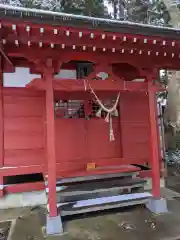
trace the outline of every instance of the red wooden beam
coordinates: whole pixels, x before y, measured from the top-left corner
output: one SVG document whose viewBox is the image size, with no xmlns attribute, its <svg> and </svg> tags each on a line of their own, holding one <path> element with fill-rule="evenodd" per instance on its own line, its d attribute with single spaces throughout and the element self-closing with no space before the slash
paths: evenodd
<svg viewBox="0 0 180 240">
<path fill-rule="evenodd" d="M 28 165 L 30 166 L 26 166 L 10 167 L 6 167 L 0 168 L 0 176 L 12 176 L 29 174 L 38 173 L 42 173 L 46 172 L 46 168 L 45 165 Z"/>
<path fill-rule="evenodd" d="M 119 145 L 120 151 L 120 155 L 122 159 L 124 158 L 123 149 L 123 141 L 122 126 L 123 128 L 122 123 L 121 114 L 123 113 L 121 111 L 122 107 L 121 98 L 120 98 L 118 106 L 119 114 L 119 124 L 120 138 L 120 147 Z"/>
<path fill-rule="evenodd" d="M 49 190 L 48 197 L 49 207 L 49 211 L 50 217 L 55 217 L 57 216 L 56 195 L 56 161 L 55 140 L 55 122 L 54 107 L 54 103 L 53 82 L 53 68 L 51 60 L 47 60 L 46 67 L 47 67 L 44 71 L 44 75 L 46 90 L 46 129 L 47 149 L 48 170 L 48 186 Z"/>
<path fill-rule="evenodd" d="M 147 92 L 148 90 L 148 86 L 147 82 L 126 82 L 119 79 L 119 81 L 104 80 L 90 80 L 88 81 L 95 92 L 111 92 L 130 91 L 143 91 Z M 54 91 L 60 91 L 69 93 L 76 92 L 82 92 L 91 91 L 91 90 L 88 84 L 85 84 L 86 80 L 82 79 L 76 81 L 73 79 L 53 79 L 53 87 Z M 27 87 L 39 90 L 45 90 L 46 87 L 44 82 L 43 79 L 35 79 L 25 86 Z M 154 85 L 152 89 L 155 92 L 161 91 L 163 89 L 159 86 Z"/>
<path fill-rule="evenodd" d="M 150 144 L 151 162 L 150 160 L 152 171 L 152 191 L 153 197 L 159 198 L 160 196 L 160 169 L 159 150 L 159 142 L 158 135 L 157 116 L 157 106 L 156 95 L 152 88 L 153 88 L 153 85 L 150 77 L 148 84 L 148 90 L 149 102 L 150 122 Z"/>
<path fill-rule="evenodd" d="M 53 49 L 49 47 L 40 48 L 36 45 L 29 48 L 26 43 L 26 45 L 21 45 L 20 47 L 16 47 L 15 44 L 8 44 L 4 45 L 4 50 L 9 57 L 20 57 L 27 58 L 27 59 L 31 58 L 35 60 L 39 59 L 46 58 L 49 56 L 53 56 L 53 59 L 59 59 L 59 54 L 63 55 L 63 62 L 67 62 L 71 60 L 87 60 L 93 62 L 102 62 L 102 60 L 107 59 L 109 64 L 114 63 L 123 62 L 132 63 L 132 65 L 139 67 L 139 63 L 141 67 L 141 68 L 153 66 L 158 63 L 160 69 L 162 63 L 169 63 L 176 64 L 178 59 L 177 57 L 172 58 L 166 57 L 159 55 L 154 58 L 152 63 L 152 56 L 149 56 L 145 55 L 142 51 L 142 54 L 129 54 L 131 53 L 125 51 L 123 54 L 121 52 L 117 51 L 115 53 L 109 52 L 102 52 L 94 51 L 96 52 L 72 50 L 72 48 L 67 48 L 63 49 L 59 47 L 60 48 L 55 48 Z M 26 52 L 25 56 L 24 52 Z"/>
<path fill-rule="evenodd" d="M 122 163 L 118 165 L 117 164 L 117 160 L 114 166 L 116 166 L 115 168 L 109 167 L 109 169 L 103 159 L 104 166 L 106 166 L 106 168 L 103 168 L 99 167 L 99 164 L 96 165 L 97 168 L 94 168 L 88 171 L 87 170 L 86 168 L 80 169 L 81 170 L 67 171 L 58 171 L 57 174 L 58 178 L 66 178 L 81 177 L 97 175 L 103 174 L 107 174 L 131 172 L 139 172 L 140 170 L 140 168 L 135 166 L 129 165 L 129 164 L 125 162 L 124 164 Z M 110 164 L 108 164 L 112 166 L 114 165 L 110 161 L 114 159 L 108 159 Z M 119 159 L 115 159 L 120 161 L 121 161 L 120 157 Z M 59 163 L 58 165 L 60 165 Z M 133 160 L 132 161 L 133 163 Z"/>
<path fill-rule="evenodd" d="M 24 29 L 24 33 L 27 26 L 30 26 L 31 30 L 28 34 L 29 35 L 33 34 L 33 30 L 37 30 L 39 33 L 39 29 L 43 27 L 48 33 L 48 34 L 53 33 L 53 29 L 57 29 L 58 35 L 65 33 L 63 34 L 65 34 L 67 30 L 70 31 L 70 34 L 73 33 L 79 34 L 77 33 L 82 32 L 84 37 L 88 37 L 92 33 L 94 33 L 95 37 L 99 37 L 103 34 L 106 34 L 106 37 L 113 39 L 114 36 L 116 36 L 118 42 L 124 36 L 126 36 L 128 40 L 133 42 L 134 37 L 141 41 L 145 39 L 145 37 L 148 41 L 148 43 L 153 44 L 153 40 L 157 40 L 157 45 L 162 43 L 163 40 L 166 40 L 169 45 L 174 49 L 174 47 L 172 47 L 172 42 L 175 40 L 170 38 L 166 39 L 158 36 L 145 36 L 142 34 L 132 34 L 124 32 L 110 32 L 99 29 L 89 29 L 81 27 L 66 26 L 45 24 L 39 24 L 28 21 L 23 22 L 19 20 L 8 21 L 8 20 L 3 19 L 2 18 L 1 23 L 4 28 L 8 27 L 11 31 L 12 27 L 12 24 L 16 24 L 18 29 L 19 28 Z M 180 42 L 176 40 L 176 47 L 179 43 Z"/>
<path fill-rule="evenodd" d="M 103 48 L 112 50 L 114 47 L 118 52 L 122 49 L 130 53 L 130 52 L 133 48 L 133 54 L 138 54 L 141 49 L 146 55 L 148 58 L 148 51 L 151 51 L 151 55 L 155 55 L 157 51 L 162 57 L 165 51 L 167 55 L 171 55 L 172 53 L 177 54 L 173 48 L 168 47 L 153 45 L 149 46 L 149 44 L 144 44 L 134 43 L 130 41 L 123 42 L 122 40 L 120 41 L 112 41 L 114 40 L 109 41 L 108 39 L 103 40 L 101 39 L 80 38 L 76 35 L 72 35 L 72 37 L 68 37 L 64 35 L 61 34 L 60 36 L 55 35 L 43 34 L 33 35 L 29 36 L 24 34 L 21 35 L 21 34 L 17 37 L 14 33 L 7 35 L 7 42 L 10 43 L 15 44 L 15 42 L 18 38 L 19 44 L 20 45 L 28 45 L 28 41 L 30 41 L 32 45 L 33 44 L 40 44 L 38 43 L 42 41 L 43 45 L 46 45 L 50 46 L 51 43 L 58 45 L 65 44 L 66 48 L 68 46 L 72 47 L 74 45 L 82 50 L 84 45 L 85 46 L 92 49 L 93 52 L 93 48 L 95 45 L 97 49 L 101 49 L 102 50 Z"/>
<path fill-rule="evenodd" d="M 14 184 L 5 186 L 4 189 L 5 194 L 14 193 L 29 192 L 36 191 L 40 191 L 45 189 L 45 185 L 44 182 L 32 182 L 34 183 L 30 183 Z"/>
<path fill-rule="evenodd" d="M 95 52 L 72 50 L 72 48 L 60 49 L 61 48 L 55 49 L 51 49 L 50 47 L 46 48 L 40 48 L 36 46 L 29 48 L 25 45 L 20 46 L 19 48 L 11 44 L 11 45 L 8 44 L 4 46 L 4 50 L 9 57 L 14 58 L 18 57 L 25 58 L 29 60 L 29 65 L 31 66 L 33 61 L 37 61 L 37 59 L 45 59 L 51 55 L 57 61 L 59 61 L 59 55 L 61 55 L 64 62 L 68 62 L 71 60 L 81 60 L 88 61 L 96 63 L 107 62 L 111 65 L 113 63 L 123 63 L 125 62 L 137 68 L 137 69 L 141 68 L 155 68 L 159 69 L 166 68 L 175 69 L 175 70 L 180 68 L 180 63 L 179 58 L 175 57 L 173 58 L 161 56 L 162 55 L 156 56 L 148 56 L 144 54 L 131 54 L 127 52 L 123 54 L 117 50 L 115 53 L 110 52 Z M 152 60 L 153 57 L 153 62 Z"/>
<path fill-rule="evenodd" d="M 74 27 L 60 26 L 52 26 L 45 24 L 42 25 L 30 23 L 30 24 L 25 23 L 17 22 L 18 36 L 26 39 L 26 45 L 28 41 L 33 41 L 30 45 L 34 42 L 35 43 L 44 42 L 48 44 L 55 43 L 61 39 L 65 42 L 64 43 L 72 47 L 72 44 L 82 47 L 85 42 L 87 41 L 91 44 L 95 45 L 98 44 L 102 50 L 103 47 L 108 48 L 108 43 L 111 49 L 114 47 L 118 49 L 123 48 L 130 50 L 130 49 L 134 49 L 134 53 L 140 49 L 146 52 L 146 57 L 149 50 L 150 50 L 152 55 L 152 52 L 173 53 L 176 55 L 178 48 L 179 42 L 176 41 L 176 44 L 172 46 L 172 42 L 174 42 L 174 39 L 166 39 L 165 45 L 163 45 L 164 38 L 159 37 L 155 37 L 133 34 L 119 33 L 109 32 L 105 32 L 101 30 L 89 29 L 82 29 Z M 12 22 L 3 21 L 4 31 L 4 39 L 8 36 L 13 36 L 13 43 L 17 38 L 16 31 L 12 31 Z M 30 26 L 31 31 L 26 31 L 27 26 Z M 39 32 L 42 27 L 44 29 L 43 33 Z M 66 34 L 67 30 L 71 36 L 67 36 Z M 90 38 L 90 36 L 93 32 L 94 38 Z M 80 32 L 82 33 L 82 37 L 78 37 Z M 58 34 L 54 34 L 54 30 L 56 30 Z M 125 41 L 123 40 L 124 36 L 127 37 Z M 153 40 L 156 40 L 156 44 L 154 44 Z M 102 39 L 103 34 L 106 36 Z M 36 37 L 38 40 L 34 41 Z M 72 43 L 71 39 L 73 39 L 73 43 Z M 116 38 L 113 37 L 116 36 Z M 67 43 L 70 42 L 70 44 Z"/>
</svg>

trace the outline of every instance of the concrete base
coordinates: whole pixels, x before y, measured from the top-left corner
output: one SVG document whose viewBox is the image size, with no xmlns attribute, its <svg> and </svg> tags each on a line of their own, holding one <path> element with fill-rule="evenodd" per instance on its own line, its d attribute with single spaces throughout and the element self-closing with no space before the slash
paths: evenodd
<svg viewBox="0 0 180 240">
<path fill-rule="evenodd" d="M 61 217 L 59 214 L 58 216 L 54 217 L 47 216 L 46 229 L 46 234 L 49 235 L 59 235 L 63 234 L 63 228 L 62 224 Z"/>
<path fill-rule="evenodd" d="M 167 203 L 166 199 L 162 198 L 158 199 L 152 198 L 150 198 L 147 204 L 146 205 L 146 206 L 151 212 L 159 214 L 160 213 L 168 213 Z"/>
<path fill-rule="evenodd" d="M 0 198 L 0 209 L 4 210 L 5 209 L 15 208 L 28 207 L 32 207 L 42 205 L 46 205 L 48 201 L 47 200 L 47 195 L 45 191 L 35 191 L 31 192 L 27 192 L 11 194 L 5 195 L 4 197 Z"/>
</svg>

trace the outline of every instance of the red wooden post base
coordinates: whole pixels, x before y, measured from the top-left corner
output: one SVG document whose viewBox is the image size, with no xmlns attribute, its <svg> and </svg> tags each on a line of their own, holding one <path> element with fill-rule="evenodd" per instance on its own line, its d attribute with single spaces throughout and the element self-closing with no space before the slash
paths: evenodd
<svg viewBox="0 0 180 240">
<path fill-rule="evenodd" d="M 159 137 L 157 121 L 157 105 L 156 94 L 154 90 L 153 89 L 153 85 L 152 80 L 150 77 L 148 84 L 149 107 L 150 127 L 150 155 L 151 159 L 152 175 L 152 193 L 153 197 L 151 198 L 147 204 L 147 208 L 152 212 L 157 213 L 164 213 L 168 212 L 166 199 L 162 198 L 161 199 L 160 186 L 160 166 L 159 141 Z"/>
</svg>

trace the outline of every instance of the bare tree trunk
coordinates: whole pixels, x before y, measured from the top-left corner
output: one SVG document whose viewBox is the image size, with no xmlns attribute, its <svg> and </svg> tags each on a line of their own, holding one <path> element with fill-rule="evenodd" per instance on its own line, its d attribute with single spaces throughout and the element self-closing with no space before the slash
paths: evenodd
<svg viewBox="0 0 180 240">
<path fill-rule="evenodd" d="M 113 13 L 114 19 L 117 19 L 118 13 L 118 0 L 113 0 L 112 4 L 113 6 Z"/>
<path fill-rule="evenodd" d="M 168 72 L 168 105 L 166 110 L 165 119 L 167 121 L 169 121 L 173 129 L 173 131 L 168 131 L 167 134 L 166 138 L 168 139 L 167 142 L 168 148 L 174 148 L 175 142 L 175 137 L 176 133 L 180 128 L 180 71 L 170 70 Z M 179 11 L 175 5 L 173 0 L 164 0 L 164 4 L 166 5 L 167 9 L 168 10 L 171 17 L 171 24 L 175 27 L 179 27 L 180 17 Z"/>
<path fill-rule="evenodd" d="M 119 19 L 124 20 L 125 15 L 124 12 L 124 0 L 119 0 L 118 4 L 119 8 Z"/>
</svg>

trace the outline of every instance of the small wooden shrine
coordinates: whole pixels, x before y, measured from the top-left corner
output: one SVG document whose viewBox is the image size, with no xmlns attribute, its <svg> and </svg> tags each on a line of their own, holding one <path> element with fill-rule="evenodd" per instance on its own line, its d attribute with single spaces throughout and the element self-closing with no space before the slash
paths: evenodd
<svg viewBox="0 0 180 240">
<path fill-rule="evenodd" d="M 57 233 L 62 231 L 60 215 L 70 214 L 74 210 L 79 213 L 129 205 L 141 203 L 149 198 L 149 194 L 142 192 L 135 195 L 131 192 L 123 192 L 123 189 L 128 189 L 133 186 L 140 187 L 144 182 L 143 177 L 147 176 L 152 177 L 152 197 L 149 201 L 148 207 L 153 211 L 166 211 L 165 201 L 160 198 L 160 173 L 162 162 L 160 151 L 159 136 L 157 125 L 157 114 L 156 93 L 164 89 L 157 83 L 159 69 L 180 69 L 180 58 L 179 49 L 180 45 L 179 30 L 104 19 L 92 18 L 74 15 L 0 5 L 0 31 L 1 35 L 0 46 L 0 133 L 0 186 L 1 196 L 9 193 L 47 189 L 49 208 L 49 215 L 47 219 L 47 233 Z M 34 79 L 23 88 L 17 87 L 3 87 L 3 74 L 15 72 L 16 67 L 28 67 L 31 74 L 40 74 L 41 77 Z M 20 183 L 21 184 L 5 185 L 5 179 L 12 176 L 42 174 L 44 181 Z M 67 210 L 65 206 L 68 201 L 67 189 L 71 190 L 75 202 L 71 210 Z M 63 78 L 58 75 L 63 70 L 73 70 L 76 76 L 72 79 L 67 76 Z M 121 194 L 110 196 L 105 195 L 106 190 L 113 187 L 121 189 Z M 60 214 L 57 207 L 57 192 L 60 188 L 64 202 L 58 205 Z M 102 192 L 104 195 L 100 198 L 90 196 L 90 193 Z M 79 191 L 80 195 L 86 193 L 87 199 L 76 197 L 74 193 Z M 85 187 L 83 191 L 78 188 L 79 184 Z M 102 201 L 107 204 L 102 206 Z"/>
</svg>

